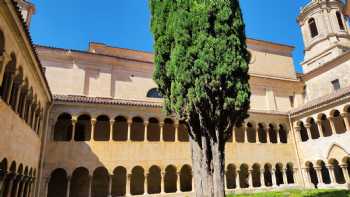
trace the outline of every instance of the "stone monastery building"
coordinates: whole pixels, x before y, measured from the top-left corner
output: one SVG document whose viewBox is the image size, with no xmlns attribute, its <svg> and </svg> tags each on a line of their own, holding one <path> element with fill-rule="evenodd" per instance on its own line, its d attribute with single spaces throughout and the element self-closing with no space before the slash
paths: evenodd
<svg viewBox="0 0 350 197">
<path fill-rule="evenodd" d="M 81 51 L 33 45 L 28 30 L 31 17 L 35 11 L 34 5 L 22 0 L 0 0 L 0 178 L 0 197 L 108 197 L 141 195 L 146 196 L 193 196 L 193 184 L 189 138 L 184 123 L 171 116 L 166 116 L 162 111 L 162 100 L 152 79 L 153 65 L 153 54 L 144 52 L 113 47 L 98 43 L 90 43 L 88 51 Z M 252 93 L 250 115 L 243 126 L 234 128 L 234 134 L 226 149 L 226 188 L 228 192 L 247 192 L 293 188 L 349 188 L 350 184 L 350 31 L 345 13 L 350 13 L 350 6 L 339 0 L 311 0 L 301 11 L 297 19 L 304 39 L 305 57 L 302 63 L 304 74 L 295 73 L 292 56 L 293 46 L 252 39 L 246 40 L 252 57 L 250 68 Z"/>
</svg>

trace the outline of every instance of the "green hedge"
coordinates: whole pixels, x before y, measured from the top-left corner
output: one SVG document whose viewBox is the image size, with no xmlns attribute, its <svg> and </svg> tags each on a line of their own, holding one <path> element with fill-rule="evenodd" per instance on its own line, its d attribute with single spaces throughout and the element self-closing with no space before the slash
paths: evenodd
<svg viewBox="0 0 350 197">
<path fill-rule="evenodd" d="M 227 196 L 230 197 L 350 197 L 350 193 L 349 191 L 341 190 L 301 190 L 303 191 L 297 190 L 289 190 L 291 191 L 271 192 L 259 193 L 249 194 L 229 195 Z"/>
</svg>

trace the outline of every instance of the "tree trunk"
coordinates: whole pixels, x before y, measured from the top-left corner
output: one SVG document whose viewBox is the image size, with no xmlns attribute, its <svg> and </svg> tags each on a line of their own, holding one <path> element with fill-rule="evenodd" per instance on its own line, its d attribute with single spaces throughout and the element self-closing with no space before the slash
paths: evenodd
<svg viewBox="0 0 350 197">
<path fill-rule="evenodd" d="M 218 143 L 214 143 L 210 138 L 203 136 L 201 144 L 195 140 L 191 139 L 192 156 L 193 170 L 193 176 L 195 180 L 194 185 L 196 197 L 225 197 L 224 176 L 224 146 L 220 147 Z"/>
</svg>

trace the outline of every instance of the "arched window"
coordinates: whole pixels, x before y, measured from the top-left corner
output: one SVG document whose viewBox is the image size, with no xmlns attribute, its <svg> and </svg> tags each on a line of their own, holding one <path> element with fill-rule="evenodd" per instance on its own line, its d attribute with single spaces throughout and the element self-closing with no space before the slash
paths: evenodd
<svg viewBox="0 0 350 197">
<path fill-rule="evenodd" d="M 67 141 L 71 140 L 72 136 L 72 132 L 73 128 L 72 123 L 72 117 L 70 114 L 64 113 L 60 115 L 57 120 L 54 129 L 54 141 Z"/>
<path fill-rule="evenodd" d="M 312 38 L 316 37 L 318 35 L 318 31 L 315 19 L 313 18 L 312 18 L 308 20 L 308 23 L 311 35 Z"/>
<path fill-rule="evenodd" d="M 147 97 L 152 98 L 162 98 L 162 97 L 157 88 L 154 88 L 150 89 L 147 93 Z"/>
<path fill-rule="evenodd" d="M 340 30 L 345 30 L 344 23 L 343 22 L 343 18 L 340 12 L 338 11 L 337 10 L 336 15 L 337 19 Z"/>
</svg>

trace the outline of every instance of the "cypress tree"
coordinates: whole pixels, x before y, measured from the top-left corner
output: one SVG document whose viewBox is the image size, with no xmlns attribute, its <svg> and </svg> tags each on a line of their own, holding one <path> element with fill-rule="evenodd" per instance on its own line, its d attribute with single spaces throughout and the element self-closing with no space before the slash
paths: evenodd
<svg viewBox="0 0 350 197">
<path fill-rule="evenodd" d="M 239 125 L 248 117 L 250 90 L 248 73 L 250 56 L 247 50 L 244 24 L 240 7 L 238 0 L 149 0 L 152 15 L 151 22 L 151 29 L 154 37 L 155 63 L 154 79 L 164 99 L 164 107 L 166 112 L 175 114 L 182 120 L 187 122 L 191 145 L 194 179 L 195 177 L 195 189 L 197 197 L 225 197 L 224 184 L 225 148 L 226 141 L 231 138 L 234 126 Z"/>
</svg>

